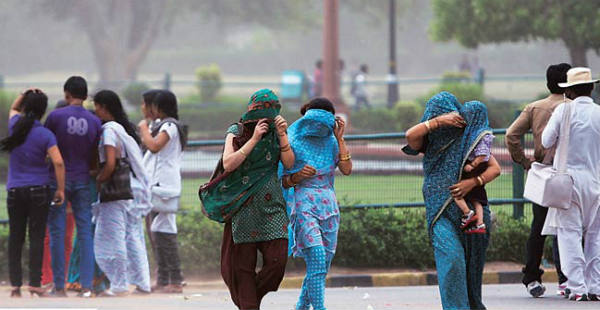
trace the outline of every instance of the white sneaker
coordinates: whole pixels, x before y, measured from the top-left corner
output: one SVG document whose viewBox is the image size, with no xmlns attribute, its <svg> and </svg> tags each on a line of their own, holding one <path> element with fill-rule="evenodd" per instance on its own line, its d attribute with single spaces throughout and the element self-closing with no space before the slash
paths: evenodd
<svg viewBox="0 0 600 310">
<path fill-rule="evenodd" d="M 530 282 L 527 286 L 527 290 L 532 297 L 536 298 L 540 297 L 545 293 L 546 289 L 544 285 L 537 281 L 532 281 L 534 282 Z"/>
</svg>

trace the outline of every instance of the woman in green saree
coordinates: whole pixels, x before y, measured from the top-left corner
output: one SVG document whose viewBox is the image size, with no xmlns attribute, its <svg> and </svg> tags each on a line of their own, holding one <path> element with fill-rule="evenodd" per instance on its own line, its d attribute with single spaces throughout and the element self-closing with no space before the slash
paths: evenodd
<svg viewBox="0 0 600 310">
<path fill-rule="evenodd" d="M 227 206 L 227 212 L 222 211 L 225 226 L 222 246 L 221 271 L 223 278 L 229 289 L 233 301 L 239 309 L 259 309 L 262 298 L 269 292 L 277 290 L 284 274 L 287 260 L 287 230 L 288 220 L 281 186 L 277 173 L 279 161 L 287 168 L 292 168 L 295 159 L 287 137 L 287 122 L 279 115 L 280 107 L 278 97 L 270 90 L 264 89 L 254 93 L 249 100 L 247 112 L 242 116 L 240 123 L 232 125 L 227 132 L 223 157 L 224 176 L 202 196 L 204 207 Z M 256 275 L 257 251 L 261 251 L 263 258 L 263 265 L 260 272 Z"/>
</svg>

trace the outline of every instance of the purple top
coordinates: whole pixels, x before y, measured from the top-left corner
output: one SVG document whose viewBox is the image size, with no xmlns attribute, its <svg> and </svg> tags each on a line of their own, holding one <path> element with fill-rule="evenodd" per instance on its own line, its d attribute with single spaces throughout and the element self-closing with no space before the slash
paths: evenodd
<svg viewBox="0 0 600 310">
<path fill-rule="evenodd" d="M 490 134 L 486 134 L 480 141 L 476 146 L 469 156 L 467 160 L 472 161 L 477 157 L 482 156 L 485 156 L 485 162 L 489 161 L 489 159 L 491 155 L 491 149 L 494 136 Z"/>
<path fill-rule="evenodd" d="M 51 180 L 46 159 L 48 149 L 57 144 L 54 134 L 50 131 L 42 126 L 40 122 L 36 120 L 24 143 L 12 150 L 10 153 L 8 176 L 6 187 L 8 189 L 19 187 L 45 185 L 49 184 Z M 8 122 L 9 134 L 12 134 L 12 129 L 20 117 L 20 115 L 15 115 Z"/>
<path fill-rule="evenodd" d="M 66 180 L 69 182 L 75 181 L 80 182 L 88 182 L 90 177 L 89 173 L 91 159 L 97 147 L 101 131 L 101 121 L 97 117 L 82 106 L 71 105 L 53 111 L 46 119 L 45 126 L 53 132 L 56 136 L 61 154 L 64 160 L 66 171 Z"/>
</svg>

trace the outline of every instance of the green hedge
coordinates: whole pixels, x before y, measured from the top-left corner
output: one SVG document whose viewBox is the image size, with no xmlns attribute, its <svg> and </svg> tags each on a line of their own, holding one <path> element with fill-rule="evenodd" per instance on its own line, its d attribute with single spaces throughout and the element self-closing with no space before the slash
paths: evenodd
<svg viewBox="0 0 600 310">
<path fill-rule="evenodd" d="M 344 210 L 342 214 L 337 254 L 333 262 L 336 266 L 363 268 L 413 268 L 422 269 L 435 267 L 433 255 L 426 227 L 424 209 L 368 209 L 366 210 Z M 183 269 L 186 274 L 195 274 L 219 270 L 220 250 L 222 234 L 222 226 L 209 220 L 197 210 L 179 218 L 179 238 Z M 496 214 L 496 221 L 487 253 L 487 261 L 504 261 L 523 262 L 525 257 L 525 246 L 529 231 L 529 222 L 524 219 L 514 219 L 506 213 Z M 304 265 L 300 260 L 290 260 L 291 269 Z M 546 259 L 553 261 L 549 247 L 546 251 Z"/>
<path fill-rule="evenodd" d="M 337 253 L 333 263 L 337 266 L 363 268 L 413 268 L 422 269 L 435 267 L 432 251 L 427 232 L 424 209 L 370 209 L 368 210 L 343 210 L 342 215 Z M 222 225 L 209 220 L 200 211 L 195 211 L 178 216 L 179 246 L 184 273 L 189 276 L 218 271 L 220 264 L 220 249 L 222 238 Z M 501 213 L 496 216 L 496 223 L 487 253 L 487 261 L 506 261 L 523 262 L 525 257 L 525 247 L 530 225 L 525 219 L 514 219 L 506 213 Z M 0 276 L 5 277 L 7 273 L 8 226 L 0 226 Z M 304 265 L 301 260 L 294 259 L 289 262 L 289 268 L 294 269 Z M 548 260 L 553 261 L 548 241 L 545 256 Z"/>
</svg>

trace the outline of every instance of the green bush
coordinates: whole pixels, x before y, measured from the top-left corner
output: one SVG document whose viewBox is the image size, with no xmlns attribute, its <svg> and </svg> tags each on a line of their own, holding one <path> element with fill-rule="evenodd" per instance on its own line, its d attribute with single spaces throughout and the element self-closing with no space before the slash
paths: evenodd
<svg viewBox="0 0 600 310">
<path fill-rule="evenodd" d="M 377 209 L 369 209 L 365 210 L 354 210 L 342 212 L 337 253 L 333 263 L 338 266 L 357 267 L 397 267 L 426 268 L 434 266 L 433 256 L 427 232 L 424 210 Z"/>
<path fill-rule="evenodd" d="M 8 225 L 0 225 L 0 276 L 3 277 L 8 274 L 8 241 L 9 229 Z"/>
<path fill-rule="evenodd" d="M 208 102 L 214 100 L 219 91 L 222 86 L 222 81 L 220 67 L 216 64 L 210 64 L 210 65 L 197 68 L 196 71 L 197 86 L 199 91 L 202 102 Z"/>
<path fill-rule="evenodd" d="M 8 118 L 10 108 L 16 96 L 14 93 L 2 90 L 0 90 L 0 119 L 3 125 L 0 126 L 0 140 L 8 135 L 8 128 L 5 122 Z M 0 152 L 0 179 L 4 180 L 6 178 L 8 167 L 8 153 L 4 152 Z"/>
<path fill-rule="evenodd" d="M 470 73 L 471 72 L 462 71 L 458 72 L 454 71 L 450 72 L 445 72 L 442 76 L 441 84 L 444 85 L 444 84 L 457 83 L 468 83 L 472 82 L 472 77 Z"/>
<path fill-rule="evenodd" d="M 413 101 L 399 101 L 394 108 L 394 112 L 397 121 L 396 128 L 397 131 L 404 131 L 418 123 L 422 116 L 423 112 L 423 105 Z"/>
<path fill-rule="evenodd" d="M 477 100 L 485 102 L 485 98 L 483 88 L 480 84 L 472 83 L 445 83 L 433 89 L 426 95 L 418 98 L 418 103 L 425 104 L 432 97 L 438 93 L 442 91 L 446 91 L 451 93 L 456 96 L 458 100 L 462 103 L 464 103 L 468 101 Z"/>
<path fill-rule="evenodd" d="M 397 120 L 394 111 L 386 108 L 375 108 L 371 109 L 365 109 L 352 113 L 351 118 L 351 125 L 353 129 L 363 132 L 393 132 L 397 130 Z"/>
<path fill-rule="evenodd" d="M 132 82 L 126 87 L 122 90 L 121 95 L 126 99 L 127 103 L 133 106 L 137 106 L 141 104 L 142 100 L 142 93 L 143 93 L 151 88 L 148 84 L 140 82 Z"/>
<path fill-rule="evenodd" d="M 333 265 L 360 268 L 415 268 L 422 269 L 435 267 L 432 249 L 427 230 L 424 209 L 391 209 L 342 210 L 337 253 Z M 178 217 L 178 237 L 182 268 L 186 275 L 196 275 L 219 270 L 223 226 L 206 218 L 200 211 L 195 210 Z M 487 261 L 503 261 L 524 262 L 526 243 L 529 232 L 529 222 L 524 219 L 513 219 L 511 215 L 506 213 L 498 213 L 496 225 L 492 233 L 487 255 Z M 0 224 L 0 276 L 6 276 L 7 272 L 8 226 Z M 288 265 L 290 269 L 302 267 L 304 263 L 298 259 L 290 259 Z M 550 238 L 548 238 L 545 255 L 551 262 Z"/>
<path fill-rule="evenodd" d="M 204 138 L 223 138 L 228 127 L 233 123 L 237 122 L 246 110 L 246 103 L 233 105 L 202 105 L 182 104 L 179 108 L 180 121 L 188 126 L 189 137 L 193 139 Z M 289 124 L 296 120 L 300 115 L 299 111 L 284 108 L 281 112 L 282 116 L 287 120 Z"/>
<path fill-rule="evenodd" d="M 199 211 L 194 211 L 178 217 L 178 238 L 180 255 L 182 264 L 182 268 L 186 274 L 195 274 L 215 271 L 219 270 L 220 262 L 220 252 L 223 230 L 223 226 L 216 222 L 210 220 Z"/>
<path fill-rule="evenodd" d="M 501 213 L 497 215 L 497 222 L 492 233 L 492 237 L 490 241 L 490 245 L 487 252 L 487 261 L 497 261 L 499 260 L 506 261 L 522 262 L 525 258 L 526 244 L 530 229 L 530 223 L 523 219 L 515 219 L 511 216 L 505 213 Z"/>
</svg>

